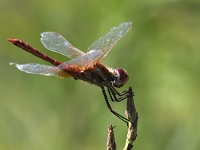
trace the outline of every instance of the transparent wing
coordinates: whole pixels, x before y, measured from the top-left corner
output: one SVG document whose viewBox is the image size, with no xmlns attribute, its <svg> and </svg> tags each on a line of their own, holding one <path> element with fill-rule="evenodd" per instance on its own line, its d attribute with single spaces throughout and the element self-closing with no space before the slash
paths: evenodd
<svg viewBox="0 0 200 150">
<path fill-rule="evenodd" d="M 103 52 L 101 57 L 100 58 L 100 59 L 104 58 L 116 43 L 131 29 L 132 25 L 132 23 L 130 22 L 127 22 L 123 23 L 116 27 L 111 28 L 110 32 L 109 32 L 102 37 L 101 36 L 98 40 L 91 44 L 89 48 L 88 49 L 88 50 L 99 49 L 97 50 L 102 50 Z"/>
<path fill-rule="evenodd" d="M 71 60 L 64 63 L 65 64 L 73 65 L 81 67 L 83 66 L 85 67 L 89 66 L 88 67 L 93 64 L 96 63 L 96 62 L 101 55 L 102 55 L 102 51 L 100 50 L 92 50 L 83 55 Z"/>
<path fill-rule="evenodd" d="M 62 70 L 57 67 L 44 65 L 38 64 L 20 64 L 10 63 L 10 65 L 13 65 L 17 67 L 17 69 L 26 73 L 34 74 L 38 74 L 48 76 L 64 77 L 69 77 L 69 75 L 68 75 L 62 71 Z"/>
<path fill-rule="evenodd" d="M 44 32 L 42 33 L 41 34 L 41 41 L 45 48 L 46 48 L 54 52 L 56 52 L 66 56 L 72 59 L 73 58 L 75 58 L 84 54 L 85 53 L 75 47 L 70 43 L 61 35 L 59 33 L 53 32 Z"/>
</svg>

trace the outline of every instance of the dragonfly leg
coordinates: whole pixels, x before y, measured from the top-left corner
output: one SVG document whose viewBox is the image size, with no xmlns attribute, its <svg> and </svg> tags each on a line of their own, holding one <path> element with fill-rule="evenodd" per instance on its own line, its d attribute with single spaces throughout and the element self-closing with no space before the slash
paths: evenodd
<svg viewBox="0 0 200 150">
<path fill-rule="evenodd" d="M 112 89 L 108 87 L 107 86 L 107 90 L 109 94 L 110 98 L 112 102 L 119 102 L 127 98 L 127 96 L 126 95 L 120 96 L 116 95 L 116 93 L 114 93 Z"/>
<path fill-rule="evenodd" d="M 106 88 L 108 88 L 108 92 L 110 96 L 112 101 L 114 101 L 118 102 L 122 101 L 127 98 L 129 91 L 126 90 L 122 92 L 118 92 L 115 88 L 116 87 L 114 87 L 111 85 Z M 132 95 L 134 95 L 133 92 Z"/>
<path fill-rule="evenodd" d="M 110 111 L 112 113 L 117 117 L 127 124 L 128 125 L 129 120 L 121 115 L 114 111 L 111 106 L 107 97 L 106 92 L 104 86 L 100 87 L 102 88 L 102 92 L 104 96 L 104 98 L 108 108 Z"/>
<path fill-rule="evenodd" d="M 118 92 L 115 87 L 112 86 L 114 85 L 110 85 L 109 87 L 116 95 L 121 96 L 125 95 L 129 92 L 127 90 L 121 91 L 123 92 Z"/>
</svg>

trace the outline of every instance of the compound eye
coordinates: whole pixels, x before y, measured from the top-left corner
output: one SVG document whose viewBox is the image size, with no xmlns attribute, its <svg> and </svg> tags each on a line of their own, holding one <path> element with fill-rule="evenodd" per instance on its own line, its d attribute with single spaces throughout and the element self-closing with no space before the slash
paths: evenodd
<svg viewBox="0 0 200 150">
<path fill-rule="evenodd" d="M 113 83 L 114 86 L 117 87 L 122 87 L 128 80 L 128 75 L 126 70 L 118 68 L 119 69 L 115 69 L 113 73 L 114 73 L 115 77 Z"/>
</svg>

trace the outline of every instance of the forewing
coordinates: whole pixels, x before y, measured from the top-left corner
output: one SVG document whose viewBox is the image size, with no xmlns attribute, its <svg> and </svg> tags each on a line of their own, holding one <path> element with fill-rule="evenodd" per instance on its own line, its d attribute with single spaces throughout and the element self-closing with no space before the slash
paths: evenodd
<svg viewBox="0 0 200 150">
<path fill-rule="evenodd" d="M 64 63 L 64 64 L 75 65 L 73 66 L 84 67 L 82 66 L 86 67 L 90 67 L 88 66 L 92 65 L 97 62 L 97 61 L 102 54 L 102 51 L 100 50 L 92 50 L 83 55 L 71 60 Z"/>
<path fill-rule="evenodd" d="M 41 34 L 41 41 L 45 48 L 46 48 L 52 51 L 59 53 L 68 57 L 72 59 L 73 58 L 75 58 L 84 54 L 85 53 L 75 47 L 69 42 L 61 35 L 59 33 L 53 32 L 44 32 L 42 33 Z"/>
<path fill-rule="evenodd" d="M 131 29 L 132 25 L 132 23 L 130 22 L 127 22 L 123 23 L 116 27 L 111 28 L 110 32 L 109 32 L 102 37 L 101 36 L 98 40 L 91 44 L 89 48 L 88 49 L 88 50 L 92 50 L 96 49 L 101 50 L 103 51 L 102 56 L 101 55 L 100 59 L 104 58 L 116 43 Z"/>
<path fill-rule="evenodd" d="M 69 77 L 69 75 L 68 75 L 60 69 L 59 68 L 54 66 L 50 66 L 38 64 L 20 64 L 10 63 L 10 65 L 13 65 L 17 67 L 17 69 L 26 73 L 34 74 L 38 74 L 48 76 L 64 77 Z"/>
</svg>

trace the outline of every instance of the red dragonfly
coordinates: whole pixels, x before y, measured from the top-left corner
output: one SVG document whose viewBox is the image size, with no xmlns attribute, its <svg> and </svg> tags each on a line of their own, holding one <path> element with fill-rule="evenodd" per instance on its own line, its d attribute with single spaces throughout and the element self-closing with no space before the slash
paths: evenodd
<svg viewBox="0 0 200 150">
<path fill-rule="evenodd" d="M 83 52 L 75 47 L 61 35 L 55 32 L 43 32 L 41 35 L 41 41 L 45 48 L 54 52 L 59 53 L 72 59 L 66 62 L 61 62 L 50 57 L 44 54 L 35 48 L 32 47 L 26 43 L 21 40 L 13 38 L 8 39 L 8 41 L 20 48 L 52 64 L 53 66 L 44 65 L 40 64 L 11 64 L 16 66 L 19 70 L 27 73 L 44 75 L 49 76 L 55 76 L 65 78 L 72 77 L 76 79 L 82 80 L 101 87 L 106 103 L 110 111 L 115 115 L 122 120 L 127 123 L 127 119 L 116 112 L 111 108 L 105 89 L 106 87 L 110 97 L 111 101 L 115 101 L 119 102 L 127 97 L 127 91 L 119 92 L 115 89 L 123 86 L 128 80 L 128 75 L 126 70 L 120 68 L 112 69 L 100 63 L 107 55 L 115 44 L 130 30 L 132 26 L 132 22 L 126 22 L 115 27 L 111 28 L 111 30 L 102 37 L 90 45 L 87 52 Z"/>
</svg>

